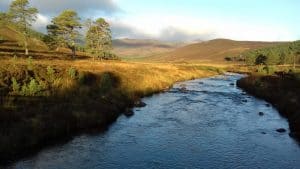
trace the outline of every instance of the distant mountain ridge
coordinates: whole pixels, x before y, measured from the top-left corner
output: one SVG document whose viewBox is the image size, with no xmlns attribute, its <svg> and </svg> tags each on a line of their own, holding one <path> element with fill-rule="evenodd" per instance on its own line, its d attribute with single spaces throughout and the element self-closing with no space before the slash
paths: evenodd
<svg viewBox="0 0 300 169">
<path fill-rule="evenodd" d="M 124 59 L 139 59 L 147 57 L 151 57 L 160 55 L 174 50 L 185 45 L 185 43 L 179 43 L 165 42 L 156 40 L 146 39 L 116 39 L 112 41 L 113 47 L 113 51 L 120 57 Z"/>
<path fill-rule="evenodd" d="M 288 42 L 271 42 L 249 41 L 238 41 L 227 39 L 215 39 L 213 40 L 200 42 L 184 46 L 173 50 L 160 56 L 146 58 L 154 61 L 163 61 L 176 62 L 180 61 L 191 62 L 224 62 L 224 58 L 228 56 L 235 56 L 239 55 L 243 52 L 249 50 L 267 47 L 284 43 Z"/>
</svg>

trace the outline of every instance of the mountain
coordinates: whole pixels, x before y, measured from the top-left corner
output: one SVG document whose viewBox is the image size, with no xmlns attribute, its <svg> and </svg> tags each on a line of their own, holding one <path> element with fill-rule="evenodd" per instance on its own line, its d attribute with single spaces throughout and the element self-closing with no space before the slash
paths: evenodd
<svg viewBox="0 0 300 169">
<path fill-rule="evenodd" d="M 144 39 L 116 39 L 114 40 L 113 41 L 113 52 L 123 59 L 131 60 L 134 59 L 141 59 L 147 57 L 152 57 L 156 56 L 170 52 L 179 47 L 185 46 L 184 45 L 184 43 L 180 43 L 164 42 L 156 40 Z"/>
<path fill-rule="evenodd" d="M 178 48 L 174 50 L 159 56 L 150 57 L 146 58 L 149 60 L 156 61 L 183 62 L 224 62 L 224 58 L 228 56 L 236 56 L 240 55 L 243 51 L 266 47 L 279 44 L 285 43 L 287 42 L 270 42 L 248 41 L 237 41 L 226 39 L 217 39 L 213 40 L 192 44 Z"/>
</svg>

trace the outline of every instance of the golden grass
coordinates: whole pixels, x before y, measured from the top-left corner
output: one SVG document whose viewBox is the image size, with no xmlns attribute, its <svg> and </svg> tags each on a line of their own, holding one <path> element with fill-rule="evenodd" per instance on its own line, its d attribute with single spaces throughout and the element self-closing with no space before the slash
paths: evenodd
<svg viewBox="0 0 300 169">
<path fill-rule="evenodd" d="M 169 87 L 175 82 L 197 78 L 206 77 L 218 74 L 219 70 L 218 68 L 212 68 L 211 65 L 182 64 L 160 63 L 142 63 L 114 61 L 106 61 L 80 60 L 76 61 L 48 60 L 33 60 L 33 65 L 37 66 L 37 65 L 45 68 L 48 66 L 55 67 L 66 70 L 72 67 L 79 71 L 86 71 L 91 72 L 97 74 L 101 74 L 105 72 L 110 72 L 114 74 L 120 78 L 121 82 L 121 88 L 126 91 L 130 94 L 138 93 L 141 95 L 146 95 L 150 94 L 154 92 L 160 91 Z M 24 65 L 28 64 L 26 59 L 20 59 L 14 60 L 1 60 L 2 65 L 8 65 L 13 64 L 17 66 L 20 65 Z M 60 82 L 55 83 L 64 83 L 64 79 Z"/>
</svg>

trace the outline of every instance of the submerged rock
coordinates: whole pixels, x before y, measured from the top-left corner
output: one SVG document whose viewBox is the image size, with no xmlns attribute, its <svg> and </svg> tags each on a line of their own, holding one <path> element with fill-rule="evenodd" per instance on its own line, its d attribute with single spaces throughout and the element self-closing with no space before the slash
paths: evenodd
<svg viewBox="0 0 300 169">
<path fill-rule="evenodd" d="M 286 129 L 282 128 L 280 128 L 276 130 L 277 132 L 282 133 L 286 132 Z"/>
<path fill-rule="evenodd" d="M 261 134 L 265 135 L 267 133 L 265 132 L 261 132 Z"/>
<path fill-rule="evenodd" d="M 182 92 L 187 92 L 187 88 L 185 87 L 181 87 L 179 90 Z"/>
<path fill-rule="evenodd" d="M 242 102 L 247 103 L 248 101 L 249 100 L 243 99 Z"/>
<path fill-rule="evenodd" d="M 178 87 L 180 87 L 179 91 L 183 92 L 187 92 L 186 84 L 182 84 Z"/>
<path fill-rule="evenodd" d="M 236 85 L 234 83 L 230 83 L 231 87 L 232 86 Z"/>
<path fill-rule="evenodd" d="M 264 116 L 264 113 L 263 112 L 259 112 L 259 116 Z"/>
<path fill-rule="evenodd" d="M 135 107 L 145 107 L 147 104 L 139 100 L 140 101 L 136 101 L 134 104 Z"/>
<path fill-rule="evenodd" d="M 267 103 L 266 105 L 265 103 L 266 107 L 270 107 L 271 105 Z"/>
<path fill-rule="evenodd" d="M 134 115 L 134 111 L 132 109 L 128 108 L 124 111 L 123 115 L 124 114 L 126 117 L 130 117 Z"/>
</svg>

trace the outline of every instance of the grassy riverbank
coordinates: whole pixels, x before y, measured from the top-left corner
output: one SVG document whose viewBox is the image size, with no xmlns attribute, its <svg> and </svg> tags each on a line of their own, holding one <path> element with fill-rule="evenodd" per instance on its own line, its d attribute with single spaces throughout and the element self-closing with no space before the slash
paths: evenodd
<svg viewBox="0 0 300 169">
<path fill-rule="evenodd" d="M 251 94 L 266 100 L 274 105 L 278 109 L 280 113 L 288 119 L 292 136 L 299 139 L 300 137 L 300 88 L 300 73 L 295 72 L 293 73 L 289 73 L 279 72 L 281 73 L 267 75 L 263 75 L 255 73 L 248 76 L 238 81 L 237 85 Z"/>
<path fill-rule="evenodd" d="M 21 59 L 13 59 L 11 60 L 1 60 L 0 73 L 0 90 L 1 96 L 0 119 L 0 161 L 4 163 L 37 150 L 48 144 L 54 143 L 64 138 L 70 138 L 74 135 L 94 129 L 102 129 L 106 127 L 118 117 L 123 112 L 134 105 L 134 103 L 144 96 L 150 95 L 168 88 L 175 82 L 197 78 L 211 76 L 220 73 L 220 70 L 212 67 L 195 65 L 132 63 L 118 62 L 96 62 L 88 60 L 82 61 L 43 60 Z"/>
</svg>

